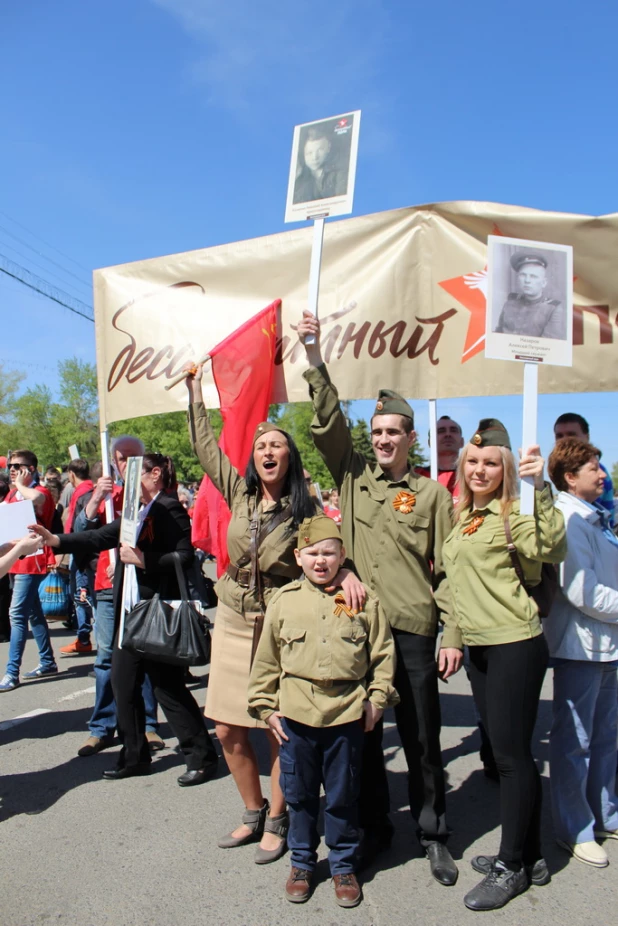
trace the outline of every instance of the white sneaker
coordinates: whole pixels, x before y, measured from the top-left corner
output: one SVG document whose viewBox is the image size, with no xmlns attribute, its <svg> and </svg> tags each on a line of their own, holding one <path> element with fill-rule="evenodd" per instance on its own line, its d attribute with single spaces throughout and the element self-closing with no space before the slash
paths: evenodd
<svg viewBox="0 0 618 926">
<path fill-rule="evenodd" d="M 603 868 L 609 866 L 609 860 L 605 850 L 594 841 L 590 841 L 573 844 L 569 844 L 557 838 L 558 845 L 572 854 L 575 859 L 591 866 Z"/>
<path fill-rule="evenodd" d="M 613 839 L 618 839 L 618 830 L 595 830 L 594 834 L 596 838 L 604 839 L 608 838 Z"/>
</svg>

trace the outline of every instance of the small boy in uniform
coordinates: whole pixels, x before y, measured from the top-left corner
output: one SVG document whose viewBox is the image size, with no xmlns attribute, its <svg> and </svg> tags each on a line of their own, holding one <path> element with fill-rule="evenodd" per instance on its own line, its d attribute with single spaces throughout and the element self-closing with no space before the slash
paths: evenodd
<svg viewBox="0 0 618 926">
<path fill-rule="evenodd" d="M 304 579 L 290 583 L 276 592 L 270 601 L 249 684 L 249 713 L 268 723 L 280 744 L 281 785 L 289 807 L 290 825 L 288 836 L 292 867 L 284 890 L 289 901 L 302 903 L 310 897 L 319 841 L 317 826 L 321 782 L 325 790 L 325 837 L 337 903 L 345 907 L 355 907 L 363 898 L 354 871 L 360 835 L 356 816 L 364 731 L 371 731 L 387 706 L 393 706 L 399 699 L 392 685 L 395 665 L 394 646 L 390 628 L 375 596 L 368 589 L 364 609 L 357 613 L 346 606 L 342 592 L 327 591 L 345 560 L 345 552 L 338 527 L 331 518 L 321 514 L 301 522 L 296 559 L 304 573 Z"/>
</svg>

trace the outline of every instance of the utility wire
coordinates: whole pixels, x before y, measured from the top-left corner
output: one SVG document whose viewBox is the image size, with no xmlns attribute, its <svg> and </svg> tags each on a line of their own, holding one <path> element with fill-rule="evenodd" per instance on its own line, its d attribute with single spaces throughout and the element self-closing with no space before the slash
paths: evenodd
<svg viewBox="0 0 618 926">
<path fill-rule="evenodd" d="M 80 306 L 87 310 L 92 311 L 91 307 L 80 300 L 61 290 L 12 261 L 0 253 L 0 260 L 5 266 L 0 265 L 0 271 L 38 293 L 66 308 L 70 311 L 94 323 L 94 318 L 75 306 Z"/>
<path fill-rule="evenodd" d="M 48 276 L 50 275 L 61 282 L 66 286 L 77 291 L 81 297 L 82 294 L 77 289 L 76 285 L 70 281 L 66 280 L 61 276 L 43 265 L 8 242 L 4 241 L 0 241 L 0 245 L 11 250 L 15 253 L 41 270 Z M 90 294 L 91 291 L 87 288 L 85 284 L 81 283 L 81 286 Z"/>
<path fill-rule="evenodd" d="M 2 215 L 9 220 L 23 229 L 46 246 L 51 248 L 59 254 L 64 257 L 84 271 L 89 274 L 91 272 L 90 269 L 84 267 L 72 258 L 53 245 L 50 244 L 43 239 L 20 222 L 16 220 L 0 209 L 0 215 Z"/>
<path fill-rule="evenodd" d="M 10 229 L 6 229 L 4 226 L 0 225 L 0 230 L 28 248 L 40 257 L 62 270 L 64 274 L 68 275 L 77 280 L 82 288 L 91 289 L 91 282 L 86 282 L 79 276 L 53 259 L 49 257 L 35 248 L 29 243 L 13 233 Z M 26 255 L 21 255 L 30 260 Z"/>
</svg>

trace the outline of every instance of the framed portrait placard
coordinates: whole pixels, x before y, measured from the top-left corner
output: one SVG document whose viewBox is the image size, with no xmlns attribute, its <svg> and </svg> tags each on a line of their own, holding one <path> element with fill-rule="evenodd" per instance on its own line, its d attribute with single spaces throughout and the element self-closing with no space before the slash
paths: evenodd
<svg viewBox="0 0 618 926">
<path fill-rule="evenodd" d="M 126 543 L 133 548 L 136 544 L 139 522 L 138 515 L 140 507 L 141 491 L 141 476 L 143 459 L 141 455 L 128 458 L 126 467 L 124 493 L 120 532 L 120 542 Z"/>
<path fill-rule="evenodd" d="M 288 223 L 351 213 L 353 206 L 353 201 L 361 114 L 360 110 L 295 126 L 294 131 L 284 222 Z"/>
<path fill-rule="evenodd" d="M 573 251 L 571 246 L 489 235 L 487 263 L 487 304 L 485 354 L 486 358 L 564 366 L 572 366 L 573 320 Z"/>
</svg>

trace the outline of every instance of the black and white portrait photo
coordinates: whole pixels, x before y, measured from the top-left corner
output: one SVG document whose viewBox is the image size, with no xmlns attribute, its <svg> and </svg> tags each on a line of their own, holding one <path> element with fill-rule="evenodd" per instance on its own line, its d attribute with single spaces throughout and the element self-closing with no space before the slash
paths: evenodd
<svg viewBox="0 0 618 926">
<path fill-rule="evenodd" d="M 296 126 L 294 132 L 285 221 L 298 221 L 320 215 L 334 215 L 350 213 L 352 209 L 360 117 L 360 112 L 355 112 Z"/>
<path fill-rule="evenodd" d="M 137 539 L 137 533 L 139 521 L 138 514 L 140 506 L 141 492 L 141 477 L 143 456 L 128 457 L 127 467 L 125 473 L 125 482 L 120 534 L 120 541 L 127 543 L 131 546 L 135 546 Z"/>
<path fill-rule="evenodd" d="M 570 365 L 572 334 L 572 248 L 563 245 L 548 244 L 494 236 L 488 237 L 488 280 L 486 356 L 499 359 L 531 360 L 562 365 Z"/>
</svg>

